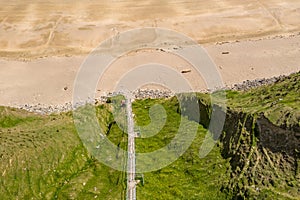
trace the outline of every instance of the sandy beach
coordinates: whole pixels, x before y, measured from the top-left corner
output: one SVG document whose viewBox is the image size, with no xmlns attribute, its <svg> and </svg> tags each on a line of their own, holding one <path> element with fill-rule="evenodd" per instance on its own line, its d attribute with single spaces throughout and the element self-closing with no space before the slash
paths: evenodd
<svg viewBox="0 0 300 200">
<path fill-rule="evenodd" d="M 96 47 L 104 40 L 120 33 L 134 28 L 153 27 L 160 27 L 175 30 L 192 38 L 204 47 L 215 63 L 225 85 L 229 86 L 243 81 L 289 74 L 300 70 L 300 2 L 272 0 L 260 1 L 249 0 L 243 1 L 232 0 L 210 1 L 188 1 L 178 0 L 170 2 L 152 1 L 96 1 L 92 0 L 87 2 L 79 1 L 6 1 L 0 0 L 0 105 L 43 104 L 51 105 L 60 104 L 71 101 L 74 81 L 78 70 L 90 51 Z M 193 69 L 186 62 L 166 53 L 153 51 L 133 54 L 120 58 L 102 78 L 97 91 L 98 96 L 110 91 L 123 74 L 142 62 L 149 62 L 153 60 L 171 66 L 179 72 L 186 69 Z M 205 90 L 205 84 L 194 70 L 182 75 L 199 91 Z"/>
</svg>

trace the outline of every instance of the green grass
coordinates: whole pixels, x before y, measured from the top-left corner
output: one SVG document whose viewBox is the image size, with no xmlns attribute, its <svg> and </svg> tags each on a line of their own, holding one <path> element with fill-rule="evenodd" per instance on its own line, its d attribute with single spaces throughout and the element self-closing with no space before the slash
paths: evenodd
<svg viewBox="0 0 300 200">
<path fill-rule="evenodd" d="M 289 77 L 274 84 L 267 85 L 244 92 L 232 91 L 227 91 L 227 103 L 231 108 L 238 109 L 242 110 L 249 113 L 258 113 L 263 112 L 274 124 L 281 125 L 285 123 L 288 125 L 293 124 L 300 124 L 300 87 L 300 73 L 296 73 L 289 76 Z M 287 118 L 287 121 L 282 121 Z"/>
<path fill-rule="evenodd" d="M 41 116 L 14 109 L 0 107 L 6 113 L 1 115 L 1 125 L 5 119 L 5 126 L 0 128 L 0 169 L 1 173 L 0 186 L 0 199 L 95 199 L 121 199 L 124 189 L 124 184 L 121 179 L 122 173 L 111 169 L 101 164 L 88 154 L 82 144 L 76 132 L 73 122 L 71 113 L 55 114 L 48 116 Z M 13 120 L 7 123 L 7 117 L 20 120 Z"/>
<path fill-rule="evenodd" d="M 0 107 L 0 127 L 3 128 L 8 128 L 16 126 L 23 123 L 30 122 L 37 120 L 36 118 L 29 115 L 25 112 L 16 111 L 18 110 L 16 109 L 9 109 L 4 107 Z"/>
<path fill-rule="evenodd" d="M 47 116 L 38 115 L 15 109 L 1 107 L 2 113 L 0 122 L 5 125 L 0 128 L 1 178 L 0 199 L 106 199 L 124 199 L 126 188 L 126 174 L 109 168 L 96 160 L 86 151 L 77 134 L 74 126 L 71 113 L 54 114 Z M 195 141 L 185 154 L 169 166 L 158 171 L 144 174 L 145 185 L 138 185 L 137 194 L 139 199 L 197 199 L 201 198 L 220 199 L 226 197 L 220 191 L 221 184 L 225 179 L 226 161 L 221 158 L 218 146 L 204 160 L 198 157 L 199 146 L 206 132 L 200 125 Z M 177 112 L 177 102 L 170 103 L 165 100 L 146 100 L 134 102 L 133 109 L 136 114 L 135 119 L 138 125 L 145 125 L 151 121 L 147 111 L 152 105 L 162 104 L 166 110 L 168 118 L 162 130 L 156 135 L 150 138 L 137 139 L 136 148 L 138 152 L 149 152 L 165 146 L 176 134 L 180 116 Z M 127 135 L 119 128 L 112 115 L 108 110 L 113 108 L 109 105 L 100 105 L 97 109 L 100 125 L 107 133 L 108 138 L 117 145 L 126 150 L 127 146 Z M 7 117 L 15 120 L 8 121 Z"/>
<path fill-rule="evenodd" d="M 228 162 L 222 158 L 219 147 L 215 146 L 208 156 L 202 159 L 199 158 L 199 149 L 207 131 L 200 124 L 198 130 L 196 137 L 188 150 L 176 161 L 170 165 L 164 168 L 154 172 L 149 172 L 144 174 L 144 186 L 139 185 L 137 192 L 137 198 L 140 199 L 224 199 L 228 198 L 220 190 L 221 187 L 229 177 L 226 173 Z M 151 123 L 148 113 L 150 107 L 159 104 L 165 108 L 167 115 L 166 125 L 154 136 L 150 138 L 136 138 L 136 150 L 139 152 L 147 152 L 154 151 L 166 145 L 176 136 L 181 117 L 177 112 L 177 107 L 178 103 L 173 99 L 171 102 L 160 99 L 161 100 L 141 100 L 137 101 L 133 104 L 133 108 L 136 118 L 137 125 L 146 125 Z"/>
<path fill-rule="evenodd" d="M 43 116 L 12 108 L 0 107 L 0 199 L 124 199 L 126 190 L 126 174 L 112 169 L 102 164 L 87 152 L 76 131 L 73 121 L 73 116 L 71 112 Z M 221 191 L 222 186 L 226 185 L 231 178 L 229 173 L 230 165 L 229 160 L 225 160 L 220 153 L 223 144 L 218 143 L 204 159 L 199 159 L 199 150 L 207 130 L 200 125 L 193 122 L 198 128 L 196 136 L 188 150 L 173 163 L 157 171 L 143 173 L 144 183 L 137 186 L 137 199 L 230 199 L 231 197 Z M 293 75 L 288 79 L 269 86 L 265 86 L 245 92 L 227 91 L 227 104 L 230 108 L 256 114 L 262 112 L 273 122 L 279 125 L 285 123 L 292 125 L 299 123 L 300 109 L 299 89 L 300 80 L 299 73 Z M 169 144 L 177 133 L 181 118 L 179 113 L 177 100 L 173 98 L 168 100 L 162 99 L 152 100 L 148 99 L 134 101 L 133 106 L 136 125 L 140 127 L 141 133 L 156 132 L 152 137 L 136 139 L 136 151 L 142 153 L 155 151 Z M 109 101 L 116 103 L 97 106 L 96 110 L 100 126 L 111 142 L 125 150 L 127 149 L 127 134 L 121 128 L 126 127 L 126 121 L 123 114 L 124 110 L 118 106 L 122 98 L 118 97 Z M 279 189 L 268 188 L 260 192 L 259 198 L 289 198 L 287 189 L 282 188 L 282 195 L 278 194 Z M 162 118 L 151 117 L 151 112 L 156 113 L 160 112 L 163 107 L 165 111 Z M 208 94 L 197 94 L 207 104 L 210 98 Z M 155 121 L 156 126 L 151 125 L 151 120 Z M 162 106 L 155 108 L 157 104 Z"/>
</svg>

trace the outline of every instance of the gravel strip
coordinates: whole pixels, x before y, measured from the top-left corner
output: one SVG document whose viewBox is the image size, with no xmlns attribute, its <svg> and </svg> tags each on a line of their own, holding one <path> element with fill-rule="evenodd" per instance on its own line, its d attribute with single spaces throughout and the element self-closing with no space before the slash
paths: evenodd
<svg viewBox="0 0 300 200">
<path fill-rule="evenodd" d="M 18 105 L 14 107 L 36 113 L 41 114 L 47 114 L 63 112 L 67 112 L 73 110 L 72 104 L 73 103 L 69 102 L 62 105 L 50 105 L 36 104 L 32 104 Z M 236 84 L 231 87 L 226 87 L 222 89 L 228 90 L 229 89 L 239 91 L 245 91 L 265 85 L 272 84 L 283 80 L 288 76 L 280 75 L 282 76 L 266 79 L 266 78 L 251 80 L 247 80 L 239 84 Z M 169 98 L 174 96 L 175 94 L 170 91 L 157 89 L 153 90 L 145 89 L 140 89 L 132 93 L 135 99 L 144 99 L 151 98 L 149 99 Z M 94 100 L 89 103 L 99 104 L 107 102 L 108 98 L 119 94 L 121 93 L 110 93 L 106 96 L 103 96 Z M 88 102 L 83 102 L 73 107 L 76 108 L 82 106 Z"/>
</svg>

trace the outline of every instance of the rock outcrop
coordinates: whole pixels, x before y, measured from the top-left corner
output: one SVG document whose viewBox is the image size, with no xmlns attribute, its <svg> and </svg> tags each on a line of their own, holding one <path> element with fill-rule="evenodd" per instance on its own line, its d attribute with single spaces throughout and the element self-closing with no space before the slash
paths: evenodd
<svg viewBox="0 0 300 200">
<path fill-rule="evenodd" d="M 229 160 L 231 167 L 227 170 L 230 175 L 231 179 L 223 184 L 222 190 L 231 195 L 236 199 L 243 199 L 251 196 L 260 199 L 264 199 L 270 193 L 288 197 L 296 196 L 300 196 L 300 134 L 298 130 L 298 124 L 291 126 L 279 126 L 271 122 L 263 113 L 257 114 L 251 114 L 229 108 L 227 108 L 225 124 L 219 141 L 223 158 Z M 198 122 L 208 128 L 212 109 L 219 112 L 223 112 L 220 106 L 215 105 L 211 106 L 209 102 L 199 98 L 198 103 L 201 111 L 201 115 Z M 181 113 L 189 117 L 191 120 L 196 119 L 191 110 Z M 186 98 L 185 105 L 189 105 L 190 101 L 194 101 L 195 99 Z"/>
</svg>

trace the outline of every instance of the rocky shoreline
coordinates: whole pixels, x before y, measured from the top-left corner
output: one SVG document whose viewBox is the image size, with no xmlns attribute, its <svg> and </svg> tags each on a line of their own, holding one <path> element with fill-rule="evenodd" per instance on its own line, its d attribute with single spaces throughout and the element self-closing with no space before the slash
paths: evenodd
<svg viewBox="0 0 300 200">
<path fill-rule="evenodd" d="M 100 104 L 107 102 L 108 98 L 112 97 L 116 95 L 119 95 L 121 93 L 110 93 L 106 96 L 102 96 L 93 100 L 93 101 L 84 102 L 80 102 L 73 106 L 71 102 L 66 102 L 65 104 L 59 105 L 54 105 L 34 104 L 16 105 L 12 107 L 32 112 L 39 114 L 49 114 L 63 112 L 67 112 L 83 105 L 87 103 L 93 103 L 97 105 Z M 152 98 L 150 99 L 168 98 L 173 97 L 175 94 L 170 91 L 164 90 L 154 89 L 156 90 L 150 90 L 144 89 L 142 90 L 140 89 L 132 93 L 135 99 L 143 99 Z"/>
<path fill-rule="evenodd" d="M 76 108 L 87 103 L 87 102 L 83 102 L 73 106 L 71 102 L 66 103 L 61 105 L 53 105 L 33 104 L 17 105 L 12 107 L 21 109 L 39 114 L 47 114 L 63 112 L 67 112 L 73 110 L 73 108 Z M 268 79 L 265 78 L 252 80 L 247 80 L 241 83 L 233 85 L 232 87 L 226 87 L 222 89 L 226 90 L 230 90 L 228 89 L 239 91 L 245 91 L 265 85 L 273 84 L 282 80 L 289 76 L 282 75 L 277 77 L 273 77 Z M 151 98 L 151 99 L 168 98 L 173 97 L 175 94 L 170 91 L 166 90 L 152 89 L 140 89 L 132 93 L 135 99 L 144 99 Z M 96 98 L 94 101 L 90 101 L 89 103 L 101 104 L 106 102 L 108 98 L 120 94 L 118 93 L 110 93 L 106 96 L 101 96 L 100 98 Z"/>
<path fill-rule="evenodd" d="M 238 84 L 234 84 L 232 88 L 228 88 L 228 89 L 240 91 L 246 91 L 251 89 L 254 88 L 260 87 L 260 86 L 272 84 L 280 81 L 284 79 L 289 76 L 282 75 L 281 76 L 269 78 L 269 79 L 264 78 L 260 79 L 250 80 L 243 81 L 243 82 Z"/>
</svg>

